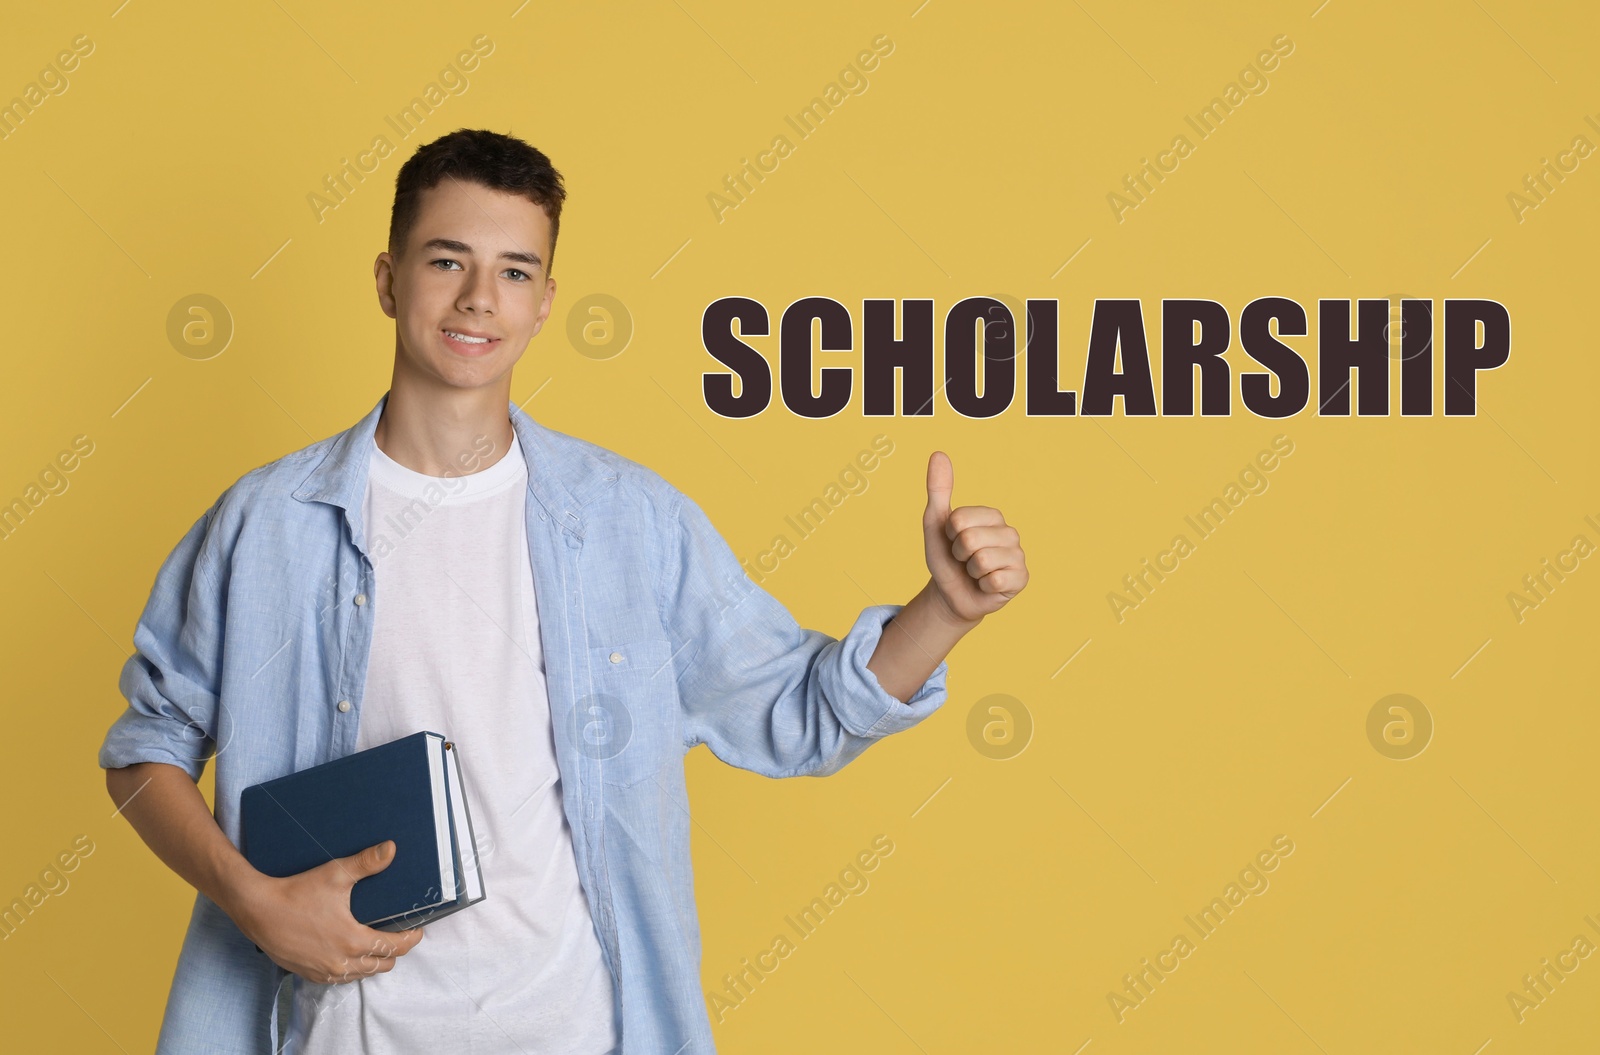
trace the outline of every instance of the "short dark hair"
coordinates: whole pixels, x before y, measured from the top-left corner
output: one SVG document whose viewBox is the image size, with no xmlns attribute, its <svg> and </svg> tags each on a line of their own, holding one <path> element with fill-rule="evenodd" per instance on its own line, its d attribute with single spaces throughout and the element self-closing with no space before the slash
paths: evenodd
<svg viewBox="0 0 1600 1055">
<path fill-rule="evenodd" d="M 561 176 L 544 153 L 516 137 L 481 129 L 459 128 L 419 147 L 401 168 L 397 176 L 389 233 L 389 253 L 399 258 L 418 216 L 423 192 L 450 177 L 477 183 L 495 190 L 519 194 L 543 208 L 550 223 L 550 258 L 544 262 L 547 278 L 551 272 L 561 210 L 566 194 Z"/>
</svg>

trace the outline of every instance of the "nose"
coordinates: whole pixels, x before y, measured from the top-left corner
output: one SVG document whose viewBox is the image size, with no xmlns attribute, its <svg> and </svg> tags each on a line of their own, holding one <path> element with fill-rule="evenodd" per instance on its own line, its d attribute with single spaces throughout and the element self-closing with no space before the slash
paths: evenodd
<svg viewBox="0 0 1600 1055">
<path fill-rule="evenodd" d="M 458 310 L 481 315 L 494 313 L 496 306 L 496 295 L 495 276 L 491 269 L 475 267 L 468 272 L 457 301 Z"/>
</svg>

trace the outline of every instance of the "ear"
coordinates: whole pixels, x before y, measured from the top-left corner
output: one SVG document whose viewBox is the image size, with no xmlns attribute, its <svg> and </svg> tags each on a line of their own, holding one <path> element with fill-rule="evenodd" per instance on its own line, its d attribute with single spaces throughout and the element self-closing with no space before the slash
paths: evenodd
<svg viewBox="0 0 1600 1055">
<path fill-rule="evenodd" d="M 378 254 L 374 264 L 374 274 L 377 296 L 381 308 L 390 319 L 397 318 L 397 303 L 393 293 L 393 287 L 396 263 L 391 254 L 385 251 Z"/>
<path fill-rule="evenodd" d="M 553 307 L 557 287 L 556 280 L 547 277 L 544 295 L 533 330 L 533 335 L 537 336 L 541 330 Z"/>
</svg>

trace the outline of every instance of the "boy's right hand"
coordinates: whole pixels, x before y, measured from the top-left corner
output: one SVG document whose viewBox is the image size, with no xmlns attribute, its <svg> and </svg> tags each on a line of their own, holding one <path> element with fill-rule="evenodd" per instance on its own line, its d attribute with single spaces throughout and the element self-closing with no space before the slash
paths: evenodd
<svg viewBox="0 0 1600 1055">
<path fill-rule="evenodd" d="M 242 931 L 279 966 L 317 984 L 337 984 L 392 970 L 398 958 L 416 946 L 424 935 L 421 927 L 391 933 L 360 924 L 350 911 L 350 891 L 358 880 L 384 870 L 392 861 L 396 844 L 391 839 L 346 857 L 336 859 L 296 875 L 280 878 L 259 874 L 237 898 L 233 918 Z"/>
</svg>

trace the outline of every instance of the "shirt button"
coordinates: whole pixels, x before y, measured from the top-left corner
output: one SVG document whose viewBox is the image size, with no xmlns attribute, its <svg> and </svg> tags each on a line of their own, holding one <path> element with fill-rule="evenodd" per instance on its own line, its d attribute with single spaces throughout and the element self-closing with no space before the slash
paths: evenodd
<svg viewBox="0 0 1600 1055">
<path fill-rule="evenodd" d="M 364 606 L 367 601 L 367 596 L 363 593 L 355 595 L 354 602 L 357 606 Z"/>
<path fill-rule="evenodd" d="M 619 663 L 624 659 L 621 652 L 613 651 L 608 658 L 612 664 Z"/>
<path fill-rule="evenodd" d="M 337 709 L 341 712 L 348 712 L 351 708 L 351 703 L 347 700 L 340 700 L 337 705 Z"/>
</svg>

